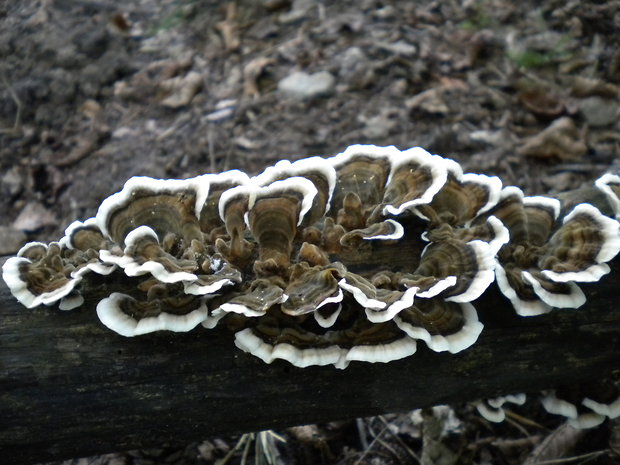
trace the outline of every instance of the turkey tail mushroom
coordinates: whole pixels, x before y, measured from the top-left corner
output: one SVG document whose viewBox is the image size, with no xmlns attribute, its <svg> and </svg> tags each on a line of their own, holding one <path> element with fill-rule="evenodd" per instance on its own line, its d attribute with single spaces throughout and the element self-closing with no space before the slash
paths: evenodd
<svg viewBox="0 0 620 465">
<path fill-rule="evenodd" d="M 422 340 L 430 350 L 457 353 L 474 344 L 484 328 L 473 304 L 495 280 L 520 315 L 546 314 L 555 307 L 577 308 L 586 299 L 576 283 L 596 281 L 609 271 L 608 263 L 620 250 L 619 223 L 588 204 L 577 205 L 563 217 L 561 201 L 550 197 L 526 197 L 518 187 L 503 187 L 499 177 L 464 172 L 458 163 L 416 147 L 402 151 L 392 146 L 353 145 L 331 158 L 311 157 L 295 161 L 282 160 L 253 177 L 236 170 L 179 180 L 136 177 L 127 181 L 121 191 L 103 200 L 95 218 L 71 223 L 60 242 L 27 244 L 3 265 L 3 277 L 15 297 L 28 308 L 57 303 L 64 309 L 78 307 L 83 299 L 78 291 L 83 281 L 96 277 L 109 294 L 98 303 L 97 312 L 104 325 L 126 337 L 158 331 L 188 331 L 197 326 L 233 329 L 236 346 L 264 361 L 285 360 L 296 366 L 329 365 L 344 369 L 351 361 L 386 362 L 413 355 Z M 600 195 L 619 216 L 620 177 L 607 174 L 595 182 Z"/>
</svg>

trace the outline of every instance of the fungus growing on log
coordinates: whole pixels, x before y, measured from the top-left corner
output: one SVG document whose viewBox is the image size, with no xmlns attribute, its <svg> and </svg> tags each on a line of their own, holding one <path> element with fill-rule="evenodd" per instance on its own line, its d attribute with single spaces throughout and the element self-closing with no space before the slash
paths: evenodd
<svg viewBox="0 0 620 465">
<path fill-rule="evenodd" d="M 15 297 L 27 307 L 60 302 L 61 309 L 80 306 L 80 282 L 96 275 L 110 292 L 97 306 L 98 317 L 107 327 L 126 337 L 157 331 L 188 331 L 199 325 L 209 329 L 219 325 L 232 329 L 236 346 L 266 362 L 283 359 L 296 366 L 331 365 L 344 369 L 351 361 L 387 362 L 415 354 L 420 340 L 433 351 L 461 352 L 475 343 L 483 328 L 473 303 L 495 280 L 521 316 L 547 313 L 554 307 L 579 307 L 585 298 L 576 283 L 597 280 L 609 271 L 607 264 L 620 250 L 620 229 L 616 220 L 602 215 L 594 205 L 579 204 L 562 217 L 560 200 L 544 197 L 525 197 L 517 187 L 503 187 L 499 178 L 464 172 L 457 163 L 416 147 L 402 152 L 394 147 L 354 145 L 334 157 L 281 161 L 252 178 L 241 171 L 207 174 L 184 180 L 161 180 L 139 177 L 128 180 L 121 191 L 103 200 L 95 218 L 71 224 L 60 242 L 27 244 L 3 266 L 3 277 Z M 596 183 L 616 208 L 618 179 L 604 176 Z M 119 279 L 136 285 L 129 294 L 119 293 L 115 286 Z"/>
<path fill-rule="evenodd" d="M 576 428 L 590 428 L 600 425 L 606 418 L 613 419 L 620 417 L 620 393 L 617 387 L 609 380 L 564 386 L 552 391 L 547 392 L 542 399 L 543 406 L 547 412 L 566 417 L 571 425 Z"/>
<path fill-rule="evenodd" d="M 511 302 L 519 316 L 531 316 L 547 313 L 554 308 L 577 308 L 585 303 L 585 296 L 576 283 L 596 281 L 609 272 L 609 267 L 606 263 L 616 256 L 620 250 L 620 235 L 618 222 L 602 214 L 595 206 L 583 203 L 577 205 L 564 217 L 560 218 L 561 203 L 557 199 L 540 196 L 525 197 L 520 189 L 511 185 L 502 190 L 498 203 L 476 221 L 490 214 L 500 219 L 509 230 L 510 240 L 497 253 L 496 279 L 499 289 Z"/>
<path fill-rule="evenodd" d="M 475 403 L 476 409 L 482 417 L 491 422 L 498 423 L 503 422 L 506 417 L 506 413 L 504 407 L 505 404 L 510 403 L 516 405 L 522 405 L 525 403 L 527 396 L 523 393 L 509 395 L 496 397 L 496 398 L 482 400 Z"/>
<path fill-rule="evenodd" d="M 616 219 L 620 219 L 620 175 L 606 173 L 594 182 L 596 186 L 605 194 L 610 205 L 614 212 Z"/>
</svg>

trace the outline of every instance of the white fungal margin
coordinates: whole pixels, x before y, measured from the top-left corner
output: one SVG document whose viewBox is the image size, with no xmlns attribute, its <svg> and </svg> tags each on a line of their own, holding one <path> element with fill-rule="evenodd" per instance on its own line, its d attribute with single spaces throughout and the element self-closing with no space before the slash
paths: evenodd
<svg viewBox="0 0 620 465">
<path fill-rule="evenodd" d="M 460 330 L 450 335 L 431 335 L 429 331 L 424 328 L 412 325 L 403 321 L 400 317 L 396 316 L 394 320 L 401 330 L 414 339 L 423 340 L 432 351 L 439 352 L 447 351 L 451 353 L 457 353 L 473 345 L 477 340 L 483 328 L 483 324 L 478 319 L 477 313 L 473 305 L 469 303 L 461 303 L 460 305 L 463 312 L 464 324 Z"/>
<path fill-rule="evenodd" d="M 502 180 L 496 176 L 490 176 L 482 174 L 472 173 L 464 173 L 460 181 L 464 184 L 469 183 L 479 184 L 485 187 L 488 193 L 487 201 L 474 215 L 480 215 L 485 213 L 496 205 L 499 201 L 502 188 Z"/>
<path fill-rule="evenodd" d="M 418 164 L 423 168 L 428 168 L 432 178 L 431 184 L 420 197 L 404 202 L 397 207 L 392 205 L 386 205 L 383 213 L 397 216 L 417 205 L 421 205 L 430 203 L 434 197 L 446 183 L 448 172 L 446 159 L 436 155 L 432 155 L 421 147 L 414 147 L 401 152 L 391 157 L 391 171 L 386 184 L 389 184 L 394 174 L 401 166 L 412 162 Z"/>
<path fill-rule="evenodd" d="M 558 294 L 547 291 L 535 277 L 530 272 L 523 270 L 522 275 L 524 281 L 531 285 L 535 293 L 543 302 L 552 307 L 561 308 L 580 308 L 586 301 L 585 293 L 573 282 L 564 283 L 570 287 L 570 294 Z"/>
<path fill-rule="evenodd" d="M 363 239 L 366 240 L 394 240 L 401 239 L 404 234 L 404 229 L 402 225 L 396 221 L 391 219 L 386 219 L 385 222 L 391 224 L 393 228 L 393 232 L 389 234 L 370 236 L 364 236 Z"/>
<path fill-rule="evenodd" d="M 620 185 L 620 176 L 616 174 L 606 173 L 595 181 L 595 186 L 601 190 L 605 194 L 608 201 L 610 205 L 614 211 L 616 218 L 620 220 L 620 199 L 618 196 L 610 186 L 610 184 L 616 184 Z"/>
<path fill-rule="evenodd" d="M 331 313 L 327 316 L 322 315 L 321 312 L 317 311 L 313 312 L 313 315 L 318 325 L 323 328 L 328 328 L 332 327 L 337 320 L 340 314 L 343 306 L 339 304 L 336 310 Z"/>
<path fill-rule="evenodd" d="M 495 270 L 496 283 L 504 296 L 509 299 L 518 315 L 523 317 L 536 316 L 548 313 L 552 310 L 552 307 L 541 300 L 527 300 L 521 299 L 510 285 L 505 270 L 500 263 L 497 263 Z"/>
<path fill-rule="evenodd" d="M 33 308 L 42 305 L 50 305 L 58 301 L 72 293 L 81 280 L 81 276 L 69 278 L 65 285 L 51 291 L 38 294 L 32 293 L 28 288 L 28 283 L 22 280 L 20 270 L 22 266 L 32 264 L 32 261 L 25 257 L 20 256 L 26 253 L 29 248 L 36 246 L 43 246 L 47 250 L 48 246 L 39 242 L 31 242 L 22 247 L 18 252 L 16 257 L 11 257 L 2 265 L 2 277 L 14 297 L 23 305 L 28 308 Z"/>
<path fill-rule="evenodd" d="M 151 260 L 147 260 L 143 263 L 138 263 L 132 253 L 132 249 L 142 238 L 148 238 L 159 245 L 158 236 L 152 228 L 143 225 L 138 227 L 127 234 L 125 241 L 126 245 L 123 255 L 117 255 L 107 250 L 101 250 L 99 255 L 104 264 L 113 264 L 122 268 L 127 276 L 134 277 L 150 274 L 158 280 L 164 283 L 174 283 L 186 281 L 194 281 L 199 278 L 193 273 L 181 271 L 172 272 L 167 270 L 161 263 Z"/>
<path fill-rule="evenodd" d="M 150 317 L 146 317 L 138 320 L 123 312 L 120 307 L 121 302 L 127 299 L 136 300 L 129 296 L 121 293 L 114 292 L 108 297 L 100 301 L 97 306 L 97 314 L 100 320 L 105 326 L 119 334 L 126 337 L 132 337 L 157 331 L 166 330 L 176 332 L 185 332 L 189 331 L 209 318 L 209 311 L 204 299 L 196 309 L 187 314 L 178 315 L 162 312 L 158 316 Z"/>
<path fill-rule="evenodd" d="M 314 200 L 318 193 L 316 186 L 309 180 L 303 177 L 297 176 L 282 180 L 276 181 L 266 186 L 260 186 L 255 188 L 254 195 L 250 196 L 248 206 L 248 212 L 251 211 L 257 201 L 264 197 L 269 197 L 280 192 L 293 191 L 298 192 L 303 196 L 297 226 L 301 225 L 305 216 L 311 208 Z"/>
<path fill-rule="evenodd" d="M 472 240 L 466 244 L 473 249 L 476 258 L 476 262 L 478 269 L 474 277 L 468 287 L 462 293 L 446 298 L 447 301 L 463 303 L 472 301 L 478 298 L 489 286 L 495 279 L 495 268 L 496 262 L 494 258 L 495 254 L 494 250 L 489 243 L 479 240 Z"/>
<path fill-rule="evenodd" d="M 276 344 L 275 346 L 269 344 L 255 334 L 251 328 L 247 328 L 235 334 L 235 344 L 238 348 L 259 358 L 266 363 L 270 364 L 277 359 L 283 359 L 295 366 L 300 367 L 333 365 L 337 368 L 344 369 L 348 364 L 346 357 L 347 350 L 335 345 L 322 348 L 315 348 L 301 349 L 287 343 Z"/>
<path fill-rule="evenodd" d="M 412 306 L 413 305 L 415 296 L 418 290 L 417 286 L 407 289 L 399 299 L 388 306 L 385 310 L 381 309 L 378 310 L 366 307 L 365 311 L 367 319 L 373 323 L 380 323 L 388 321 L 394 318 L 401 311 Z"/>
<path fill-rule="evenodd" d="M 344 290 L 352 294 L 355 299 L 361 306 L 365 308 L 378 309 L 382 309 L 386 307 L 386 303 L 376 299 L 368 297 L 362 290 L 354 286 L 347 283 L 346 278 L 342 278 L 338 283 L 338 286 Z"/>
</svg>

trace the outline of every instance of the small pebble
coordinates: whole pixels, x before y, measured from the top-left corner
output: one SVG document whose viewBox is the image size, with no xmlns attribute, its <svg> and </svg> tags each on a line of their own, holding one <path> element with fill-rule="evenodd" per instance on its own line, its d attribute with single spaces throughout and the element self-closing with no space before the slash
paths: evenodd
<svg viewBox="0 0 620 465">
<path fill-rule="evenodd" d="M 300 100 L 306 100 L 331 94 L 334 90 L 335 82 L 334 76 L 328 72 L 325 71 L 313 74 L 309 74 L 304 72 L 295 72 L 278 82 L 278 90 L 285 95 Z"/>
<path fill-rule="evenodd" d="M 617 100 L 605 98 L 597 96 L 593 96 L 581 100 L 579 104 L 579 109 L 589 126 L 600 127 L 609 125 L 618 120 L 619 106 Z"/>
<path fill-rule="evenodd" d="M 26 231 L 35 231 L 41 229 L 42 227 L 57 224 L 54 215 L 41 204 L 37 202 L 30 202 L 23 208 L 13 223 L 13 228 L 17 230 Z"/>
</svg>

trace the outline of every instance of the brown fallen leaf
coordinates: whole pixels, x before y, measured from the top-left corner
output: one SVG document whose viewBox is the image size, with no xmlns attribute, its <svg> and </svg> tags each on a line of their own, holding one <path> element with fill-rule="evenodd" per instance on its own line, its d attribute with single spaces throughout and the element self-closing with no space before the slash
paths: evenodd
<svg viewBox="0 0 620 465">
<path fill-rule="evenodd" d="M 572 119 L 568 117 L 564 117 L 554 121 L 550 126 L 535 136 L 525 139 L 524 144 L 518 151 L 519 155 L 540 158 L 555 158 L 561 160 L 576 160 L 583 156 L 587 151 L 587 147 L 579 131 L 576 127 Z"/>
<path fill-rule="evenodd" d="M 160 90 L 167 96 L 159 102 L 165 106 L 172 108 L 178 108 L 186 105 L 190 103 L 192 99 L 198 92 L 202 86 L 203 82 L 203 75 L 195 71 L 191 71 L 184 76 L 175 77 L 162 81 L 159 86 Z"/>
<path fill-rule="evenodd" d="M 590 78 L 579 76 L 573 76 L 571 86 L 570 84 L 571 93 L 577 97 L 587 97 L 596 96 L 612 98 L 618 97 L 620 90 L 618 86 L 614 84 L 606 82 L 600 79 Z"/>
<path fill-rule="evenodd" d="M 215 27 L 221 34 L 223 39 L 226 51 L 234 51 L 238 49 L 241 43 L 238 32 L 237 13 L 236 4 L 232 2 L 225 5 L 225 19 L 217 23 Z"/>
<path fill-rule="evenodd" d="M 405 105 L 410 111 L 419 110 L 425 112 L 425 113 L 441 115 L 448 113 L 449 109 L 443 98 L 441 90 L 438 88 L 431 88 L 420 93 L 406 100 Z"/>
<path fill-rule="evenodd" d="M 530 111 L 536 115 L 543 118 L 550 119 L 556 118 L 565 111 L 565 105 L 560 96 L 551 90 L 543 88 L 531 88 L 521 91 L 518 95 L 519 101 Z"/>
<path fill-rule="evenodd" d="M 84 135 L 78 137 L 76 145 L 65 155 L 58 158 L 52 158 L 49 162 L 56 166 L 63 167 L 73 165 L 93 152 L 104 135 L 102 132 L 92 131 Z"/>
<path fill-rule="evenodd" d="M 152 95 L 163 89 L 159 88 L 162 82 L 165 82 L 186 72 L 193 65 L 193 56 L 188 56 L 180 60 L 160 60 L 150 63 L 127 80 L 117 81 L 114 85 L 114 95 L 126 99 L 139 100 L 137 101 L 151 99 Z"/>
<path fill-rule="evenodd" d="M 266 67 L 276 62 L 273 58 L 259 57 L 252 60 L 247 64 L 245 66 L 243 70 L 244 82 L 244 94 L 251 97 L 258 97 L 260 94 L 260 90 L 258 84 L 258 79 L 263 73 Z"/>
</svg>

